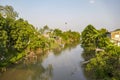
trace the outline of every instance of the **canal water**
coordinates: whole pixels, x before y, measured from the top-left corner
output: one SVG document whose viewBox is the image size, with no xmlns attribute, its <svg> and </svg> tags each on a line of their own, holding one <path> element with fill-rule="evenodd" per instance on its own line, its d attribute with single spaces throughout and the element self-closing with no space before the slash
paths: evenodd
<svg viewBox="0 0 120 80">
<path fill-rule="evenodd" d="M 84 61 L 84 60 L 81 55 L 83 51 L 83 50 L 80 45 L 78 45 L 76 46 L 67 48 L 63 50 L 59 50 L 59 48 L 57 51 L 57 49 L 53 51 L 51 51 L 47 54 L 41 56 L 43 57 L 39 57 L 39 58 L 36 63 L 26 64 L 28 65 L 23 64 L 23 63 L 16 65 L 10 67 L 7 71 L 0 75 L 0 80 L 86 80 L 86 76 L 85 78 L 83 68 L 81 62 Z"/>
</svg>

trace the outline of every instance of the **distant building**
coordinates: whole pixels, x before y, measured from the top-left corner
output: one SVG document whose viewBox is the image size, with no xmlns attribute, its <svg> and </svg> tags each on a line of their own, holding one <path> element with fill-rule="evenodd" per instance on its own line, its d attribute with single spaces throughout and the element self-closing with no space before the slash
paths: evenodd
<svg viewBox="0 0 120 80">
<path fill-rule="evenodd" d="M 120 46 L 120 30 L 114 30 L 116 31 L 112 31 L 111 34 L 111 41 L 114 43 L 116 43 L 114 44 Z"/>
<path fill-rule="evenodd" d="M 44 37 L 49 38 L 50 37 L 49 33 L 44 33 L 43 35 Z"/>
</svg>

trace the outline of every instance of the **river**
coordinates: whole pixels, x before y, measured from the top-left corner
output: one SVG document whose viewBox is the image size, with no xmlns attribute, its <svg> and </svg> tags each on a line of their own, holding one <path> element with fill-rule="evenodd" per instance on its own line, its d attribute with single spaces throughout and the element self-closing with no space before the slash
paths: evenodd
<svg viewBox="0 0 120 80">
<path fill-rule="evenodd" d="M 76 46 L 67 48 L 63 50 L 55 50 L 54 52 L 52 51 L 48 52 L 50 53 L 42 56 L 43 57 L 38 57 L 41 59 L 38 59 L 36 63 L 26 64 L 28 65 L 23 64 L 23 63 L 16 65 L 10 67 L 7 71 L 0 75 L 0 80 L 86 80 L 86 77 L 85 77 L 81 62 L 84 60 L 81 55 L 83 51 L 83 50 L 80 45 L 78 45 Z"/>
</svg>

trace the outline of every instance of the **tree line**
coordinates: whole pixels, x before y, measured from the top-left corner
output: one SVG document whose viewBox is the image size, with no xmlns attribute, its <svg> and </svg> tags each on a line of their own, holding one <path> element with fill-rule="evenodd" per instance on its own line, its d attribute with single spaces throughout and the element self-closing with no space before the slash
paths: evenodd
<svg viewBox="0 0 120 80">
<path fill-rule="evenodd" d="M 79 32 L 71 31 L 72 30 L 66 31 L 63 32 L 63 31 L 59 29 L 50 29 L 47 25 L 42 28 L 39 29 L 35 27 L 27 21 L 22 18 L 18 18 L 18 13 L 15 11 L 14 10 L 12 6 L 8 6 L 9 5 L 5 6 L 0 6 L 0 67 L 5 67 L 13 63 L 14 63 L 25 56 L 28 52 L 33 51 L 35 54 L 38 49 L 42 51 L 42 54 L 45 50 L 52 49 L 57 47 L 61 47 L 63 45 L 68 45 L 74 42 L 79 42 L 80 40 L 80 34 Z"/>
</svg>

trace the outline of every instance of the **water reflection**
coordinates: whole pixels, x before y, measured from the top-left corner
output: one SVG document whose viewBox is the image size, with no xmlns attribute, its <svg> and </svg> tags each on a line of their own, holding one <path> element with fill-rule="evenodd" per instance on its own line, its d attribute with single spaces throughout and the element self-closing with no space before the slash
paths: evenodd
<svg viewBox="0 0 120 80">
<path fill-rule="evenodd" d="M 80 46 L 80 45 L 75 44 L 77 45 L 68 45 L 67 47 L 61 48 L 57 49 L 59 48 L 54 49 L 54 50 L 49 52 L 49 55 L 48 53 L 40 55 L 38 55 L 37 62 L 35 63 L 31 63 L 26 65 L 22 63 L 13 67 L 13 66 L 8 69 L 10 70 L 6 70 L 8 71 L 4 73 L 0 76 L 0 80 L 86 80 L 85 76 L 84 75 L 83 70 L 81 66 L 80 62 L 84 60 L 83 59 L 81 56 L 83 50 Z"/>
<path fill-rule="evenodd" d="M 63 49 L 59 55 L 60 56 L 56 56 L 56 53 L 52 52 L 48 55 L 48 57 L 44 60 L 42 64 L 43 64 L 44 68 L 45 67 L 49 64 L 52 64 L 53 66 L 53 75 L 52 80 L 86 80 L 85 76 L 84 75 L 83 68 L 81 66 L 80 62 L 84 61 L 83 60 L 83 58 L 81 56 L 83 50 L 80 46 L 79 44 L 78 46 L 68 47 L 70 48 Z"/>
<path fill-rule="evenodd" d="M 52 76 L 52 73 L 53 69 L 51 64 L 46 67 L 48 68 L 44 68 L 41 64 L 42 63 L 37 63 L 39 64 L 30 64 L 26 66 L 22 64 L 20 65 L 14 66 L 16 67 L 9 68 L 9 70 L 1 75 L 0 78 L 0 80 L 51 80 Z"/>
<path fill-rule="evenodd" d="M 55 56 L 59 56 L 64 50 L 69 50 L 70 51 L 72 49 L 76 48 L 76 46 L 80 43 L 73 43 L 75 44 L 66 45 L 62 48 L 58 47 L 53 49 L 52 52 L 53 52 Z"/>
</svg>

